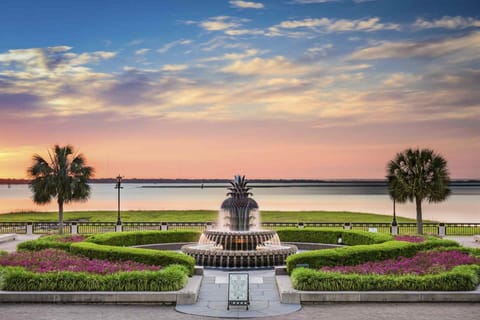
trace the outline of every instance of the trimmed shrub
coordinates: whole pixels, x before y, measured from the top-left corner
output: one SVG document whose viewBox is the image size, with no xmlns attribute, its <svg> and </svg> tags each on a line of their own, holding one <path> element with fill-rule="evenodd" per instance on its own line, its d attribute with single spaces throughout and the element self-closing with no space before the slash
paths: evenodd
<svg viewBox="0 0 480 320">
<path fill-rule="evenodd" d="M 311 269 L 299 268 L 295 269 L 292 274 L 292 284 L 295 289 L 309 291 L 379 291 L 400 290 L 423 291 L 454 291 L 475 290 L 479 282 L 480 266 L 476 265 L 464 265 L 453 268 L 452 270 L 432 275 L 372 275 L 344 274 L 333 272 L 324 272 Z"/>
<path fill-rule="evenodd" d="M 326 228 L 306 228 L 302 229 L 296 228 L 285 228 L 277 230 L 277 233 L 282 242 L 305 242 L 314 243 L 337 244 L 338 236 L 341 236 L 343 244 L 352 246 L 357 245 L 375 244 L 393 240 L 392 235 L 378 233 L 374 233 L 362 231 L 338 229 Z"/>
<path fill-rule="evenodd" d="M 59 249 L 67 251 L 70 251 L 70 245 L 74 242 L 70 242 L 58 241 L 66 236 L 53 235 L 47 236 L 39 238 L 35 240 L 31 240 L 23 242 L 17 245 L 17 251 L 38 251 L 50 248 L 55 249 Z"/>
<path fill-rule="evenodd" d="M 190 275 L 193 274 L 194 266 L 195 262 L 194 258 L 187 255 L 175 252 L 167 251 L 154 250 L 138 248 L 121 247 L 105 245 L 101 245 L 87 242 L 81 242 L 77 243 L 72 243 L 70 247 L 70 251 L 75 254 L 80 254 L 90 258 L 103 259 L 114 261 L 121 260 L 125 261 L 129 260 L 141 263 L 160 266 L 164 267 L 173 264 L 179 264 L 186 267 Z"/>
<path fill-rule="evenodd" d="M 133 231 L 129 232 L 112 232 L 92 235 L 85 241 L 99 244 L 117 246 L 130 246 L 147 244 L 162 243 L 189 242 L 196 242 L 199 240 L 201 233 L 194 231 Z"/>
<path fill-rule="evenodd" d="M 179 290 L 185 286 L 188 280 L 184 267 L 172 265 L 160 271 L 146 271 L 120 272 L 107 275 L 102 275 L 86 273 L 66 272 L 42 273 L 30 272 L 18 267 L 8 267 L 0 268 L 0 289 L 10 291 L 174 291 Z"/>
<path fill-rule="evenodd" d="M 399 256 L 407 257 L 411 257 L 419 251 L 440 247 L 460 247 L 457 242 L 449 240 L 431 240 L 423 242 L 413 243 L 398 241 L 390 241 L 378 244 L 368 245 L 362 245 L 332 249 L 318 250 L 300 253 L 288 257 L 286 263 L 288 272 L 292 272 L 295 267 L 299 264 L 306 264 L 313 269 L 318 269 L 325 266 L 348 265 L 354 265 L 363 263 L 369 261 L 378 261 L 395 258 Z"/>
<path fill-rule="evenodd" d="M 0 256 L 2 256 L 8 254 L 8 252 L 6 251 L 0 250 Z"/>
</svg>

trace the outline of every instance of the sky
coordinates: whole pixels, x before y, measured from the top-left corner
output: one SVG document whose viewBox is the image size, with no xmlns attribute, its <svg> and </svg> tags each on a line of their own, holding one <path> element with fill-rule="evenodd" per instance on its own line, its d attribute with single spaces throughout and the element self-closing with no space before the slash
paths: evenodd
<svg viewBox="0 0 480 320">
<path fill-rule="evenodd" d="M 399 1 L 375 0 L 283 0 L 261 1 L 181 0 L 175 1 L 139 0 L 108 1 L 1 0 L 0 8 L 0 178 L 25 178 L 34 153 L 47 156 L 47 149 L 56 144 L 70 144 L 85 156 L 99 178 L 115 177 L 119 174 L 128 178 L 231 178 L 237 172 L 251 178 L 380 179 L 386 177 L 386 164 L 405 148 L 431 148 L 447 159 L 451 178 L 480 178 L 480 1 L 407 0 Z"/>
</svg>

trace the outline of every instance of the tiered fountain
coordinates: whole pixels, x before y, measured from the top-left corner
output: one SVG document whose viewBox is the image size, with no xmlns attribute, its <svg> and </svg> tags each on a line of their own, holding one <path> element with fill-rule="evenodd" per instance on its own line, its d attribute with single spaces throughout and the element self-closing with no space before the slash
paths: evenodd
<svg viewBox="0 0 480 320">
<path fill-rule="evenodd" d="M 228 198 L 222 203 L 219 218 L 218 229 L 203 231 L 198 244 L 182 246 L 182 251 L 195 258 L 197 265 L 218 268 L 260 268 L 271 267 L 285 264 L 285 260 L 289 255 L 294 254 L 298 249 L 294 246 L 282 245 L 275 231 L 259 229 L 259 214 L 257 202 L 250 197 L 252 194 L 244 176 L 235 176 L 227 194 Z"/>
</svg>

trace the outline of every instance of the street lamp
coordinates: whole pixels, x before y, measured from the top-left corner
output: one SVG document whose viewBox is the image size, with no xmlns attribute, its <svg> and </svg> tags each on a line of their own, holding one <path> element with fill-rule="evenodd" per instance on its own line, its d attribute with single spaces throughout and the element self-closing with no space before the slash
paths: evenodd
<svg viewBox="0 0 480 320">
<path fill-rule="evenodd" d="M 120 226 L 122 223 L 121 224 L 120 206 L 120 189 L 124 188 L 121 186 L 122 176 L 118 175 L 116 178 L 117 180 L 115 188 L 116 189 L 118 190 L 118 209 L 117 222 L 117 226 Z"/>
<path fill-rule="evenodd" d="M 393 198 L 393 215 L 392 226 L 397 226 L 396 213 L 395 207 L 396 201 L 395 203 L 395 198 Z"/>
</svg>

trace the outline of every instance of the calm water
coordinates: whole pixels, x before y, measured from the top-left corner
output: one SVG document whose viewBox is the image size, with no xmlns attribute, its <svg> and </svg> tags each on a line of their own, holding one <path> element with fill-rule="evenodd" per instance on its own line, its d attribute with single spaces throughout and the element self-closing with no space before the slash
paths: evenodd
<svg viewBox="0 0 480 320">
<path fill-rule="evenodd" d="M 261 210 L 317 210 L 350 211 L 388 214 L 392 214 L 392 203 L 387 194 L 386 188 L 378 186 L 357 186 L 327 184 L 319 186 L 285 187 L 266 188 L 267 184 L 262 184 L 253 189 L 254 197 L 259 204 Z M 122 210 L 181 209 L 206 209 L 217 210 L 225 197 L 226 191 L 224 184 L 209 184 L 204 188 L 178 188 L 179 184 L 173 186 L 168 184 L 124 184 L 121 193 L 121 202 Z M 439 204 L 424 204 L 424 218 L 447 222 L 475 222 L 480 223 L 480 186 L 461 186 L 452 188 L 452 194 L 447 201 Z M 57 210 L 55 203 L 44 206 L 36 206 L 31 199 L 31 193 L 27 185 L 13 185 L 9 188 L 5 185 L 0 185 L 0 213 L 16 211 L 53 211 Z M 92 190 L 92 196 L 88 202 L 67 204 L 66 210 L 117 210 L 117 191 L 112 184 L 91 184 Z M 407 204 L 397 204 L 397 215 L 415 218 L 415 204 Z M 154 186 L 159 188 L 150 188 Z"/>
</svg>

